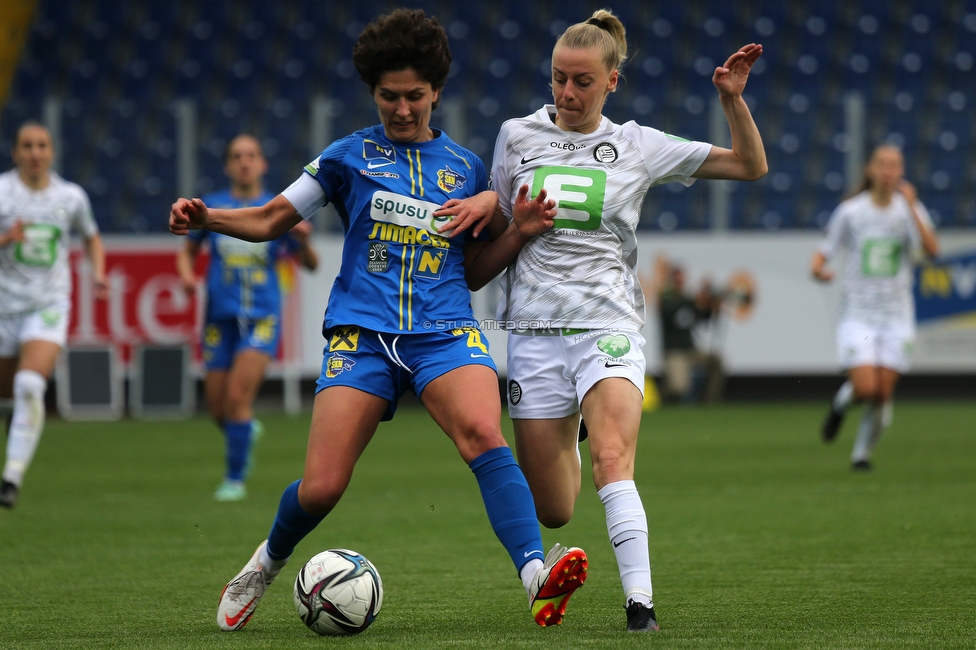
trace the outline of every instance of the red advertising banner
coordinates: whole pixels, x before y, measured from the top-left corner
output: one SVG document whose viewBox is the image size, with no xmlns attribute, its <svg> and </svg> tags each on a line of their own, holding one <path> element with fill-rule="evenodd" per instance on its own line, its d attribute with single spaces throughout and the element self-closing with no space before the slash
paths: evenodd
<svg viewBox="0 0 976 650">
<path fill-rule="evenodd" d="M 81 248 L 73 248 L 70 257 L 72 280 L 72 301 L 68 344 L 116 344 L 122 361 L 128 363 L 132 346 L 140 344 L 192 344 L 194 361 L 201 362 L 200 339 L 205 311 L 205 281 L 200 282 L 193 296 L 184 292 L 175 267 L 175 257 L 183 241 L 172 237 L 105 238 L 106 275 L 110 296 L 104 301 L 95 299 L 89 262 Z M 275 362 L 296 363 L 299 354 L 301 330 L 298 280 L 293 261 L 279 263 L 278 271 L 284 294 L 282 336 Z M 196 256 L 196 275 L 203 280 L 209 257 L 204 249 Z M 268 374 L 276 374 L 281 367 L 274 363 Z"/>
<path fill-rule="evenodd" d="M 71 256 L 73 289 L 71 318 L 68 337 L 69 344 L 110 342 L 118 345 L 123 360 L 128 361 L 131 345 L 143 343 L 168 344 L 194 343 L 195 358 L 199 358 L 198 340 L 202 325 L 203 296 L 201 290 L 191 297 L 184 292 L 175 269 L 175 250 L 171 248 L 114 248 L 106 244 L 106 276 L 109 287 L 109 298 L 103 301 L 96 299 L 92 287 L 90 266 L 82 250 L 73 250 Z M 198 260 L 201 270 L 207 263 L 202 254 Z"/>
</svg>

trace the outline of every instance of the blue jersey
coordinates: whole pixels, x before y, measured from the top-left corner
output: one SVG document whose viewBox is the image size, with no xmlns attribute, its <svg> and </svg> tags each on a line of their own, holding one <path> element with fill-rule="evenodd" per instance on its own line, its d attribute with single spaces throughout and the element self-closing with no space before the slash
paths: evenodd
<svg viewBox="0 0 976 650">
<path fill-rule="evenodd" d="M 481 160 L 437 130 L 432 140 L 420 143 L 401 143 L 388 140 L 381 125 L 359 131 L 335 142 L 304 170 L 318 181 L 343 221 L 345 236 L 341 266 L 331 292 L 325 317 L 325 328 L 355 324 L 383 333 L 423 333 L 445 327 L 458 327 L 457 321 L 473 322 L 469 290 L 464 279 L 463 250 L 469 231 L 454 240 L 434 233 L 439 222 L 432 215 L 446 200 L 467 198 L 487 189 L 487 173 Z"/>
<path fill-rule="evenodd" d="M 259 318 L 279 314 L 281 299 L 276 264 L 279 257 L 289 254 L 299 249 L 299 243 L 288 233 L 270 242 L 249 242 L 225 235 L 204 230 L 190 231 L 188 236 L 198 243 L 209 242 L 210 260 L 207 276 L 207 308 L 206 317 L 208 321 L 240 317 Z M 233 197 L 228 189 L 203 196 L 204 203 L 211 208 L 240 208 L 264 205 L 275 196 L 266 191 L 254 199 L 244 200 Z"/>
</svg>

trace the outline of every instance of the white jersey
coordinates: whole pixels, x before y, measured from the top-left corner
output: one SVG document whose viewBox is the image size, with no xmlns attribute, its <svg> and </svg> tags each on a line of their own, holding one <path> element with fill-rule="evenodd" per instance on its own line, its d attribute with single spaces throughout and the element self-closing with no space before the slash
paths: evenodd
<svg viewBox="0 0 976 650">
<path fill-rule="evenodd" d="M 911 262 L 912 255 L 921 248 L 921 238 L 907 201 L 901 193 L 895 193 L 887 207 L 876 206 L 867 190 L 839 204 L 827 224 L 827 238 L 819 250 L 828 260 L 841 250 L 847 252 L 842 274 L 841 320 L 855 320 L 871 324 L 898 323 L 914 323 Z M 932 227 L 927 210 L 920 202 L 916 202 L 915 207 L 926 226 Z"/>
<path fill-rule="evenodd" d="M 625 327 L 641 330 L 644 320 L 644 299 L 637 276 L 636 230 L 644 197 L 651 186 L 675 180 L 687 185 L 710 151 L 710 144 L 687 141 L 632 122 L 619 126 L 604 117 L 598 129 L 589 135 L 562 130 L 554 124 L 555 107 L 549 104 L 530 116 L 505 121 L 496 141 L 492 172 L 492 188 L 497 192 L 500 207 L 510 221 L 519 186 L 529 184 L 531 199 L 544 187 L 550 199 L 556 200 L 557 212 L 553 228 L 530 241 L 500 279 L 503 292 L 497 318 L 513 329 L 556 327 L 586 328 Z"/>
<path fill-rule="evenodd" d="M 70 298 L 71 284 L 69 264 L 69 231 L 74 229 L 87 239 L 98 232 L 88 197 L 81 187 L 64 179 L 52 172 L 48 186 L 37 192 L 23 183 L 16 169 L 0 174 L 0 232 L 7 232 L 18 220 L 23 224 L 25 240 L 0 247 L 0 314 L 7 316 L 21 314 L 39 310 Z"/>
</svg>

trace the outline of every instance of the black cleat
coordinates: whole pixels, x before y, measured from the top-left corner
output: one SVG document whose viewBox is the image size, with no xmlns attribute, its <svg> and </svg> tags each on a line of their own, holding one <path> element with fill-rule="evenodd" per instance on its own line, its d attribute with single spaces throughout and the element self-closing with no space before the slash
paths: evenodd
<svg viewBox="0 0 976 650">
<path fill-rule="evenodd" d="M 17 502 L 19 494 L 19 488 L 14 484 L 4 480 L 0 486 L 0 505 L 12 509 Z"/>
<path fill-rule="evenodd" d="M 824 421 L 822 427 L 822 438 L 825 444 L 833 441 L 837 436 L 844 418 L 844 412 L 835 410 L 832 405 Z"/>
<path fill-rule="evenodd" d="M 873 468 L 872 464 L 869 460 L 861 460 L 852 462 L 851 467 L 852 471 L 859 472 L 870 472 Z"/>
<path fill-rule="evenodd" d="M 628 632 L 644 632 L 659 631 L 659 627 L 656 619 L 656 615 L 653 606 L 648 607 L 638 602 L 632 602 L 626 607 L 627 621 L 627 628 Z"/>
</svg>

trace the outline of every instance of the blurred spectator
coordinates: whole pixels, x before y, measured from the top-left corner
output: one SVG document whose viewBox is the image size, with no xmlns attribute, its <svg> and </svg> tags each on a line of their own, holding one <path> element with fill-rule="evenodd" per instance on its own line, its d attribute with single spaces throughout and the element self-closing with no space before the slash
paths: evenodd
<svg viewBox="0 0 976 650">
<path fill-rule="evenodd" d="M 709 281 L 704 279 L 697 293 L 693 295 L 686 292 L 684 271 L 682 267 L 670 263 L 662 255 L 656 261 L 655 273 L 658 309 L 660 315 L 664 366 L 664 378 L 662 394 L 666 401 L 699 401 L 712 402 L 720 400 L 724 382 L 721 356 L 714 351 L 704 349 L 696 343 L 696 330 L 705 327 L 716 328 L 723 297 L 722 293 L 714 291 Z"/>
</svg>

